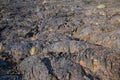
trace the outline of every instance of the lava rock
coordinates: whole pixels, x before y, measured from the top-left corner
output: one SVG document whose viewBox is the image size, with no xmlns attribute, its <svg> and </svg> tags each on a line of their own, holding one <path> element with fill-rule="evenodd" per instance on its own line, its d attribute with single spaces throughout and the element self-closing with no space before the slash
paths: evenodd
<svg viewBox="0 0 120 80">
<path fill-rule="evenodd" d="M 21 71 L 23 75 L 23 79 L 28 80 L 34 80 L 32 79 L 37 80 L 55 80 L 51 78 L 54 78 L 54 76 L 50 74 L 49 73 L 49 72 L 45 64 L 43 63 L 41 58 L 37 56 L 31 56 L 26 58 L 25 58 L 18 67 L 20 71 Z"/>
</svg>

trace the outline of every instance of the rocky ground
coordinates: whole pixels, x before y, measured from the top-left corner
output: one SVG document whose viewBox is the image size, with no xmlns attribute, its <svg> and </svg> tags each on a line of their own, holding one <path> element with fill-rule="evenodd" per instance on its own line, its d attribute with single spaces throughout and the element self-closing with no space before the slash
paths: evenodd
<svg viewBox="0 0 120 80">
<path fill-rule="evenodd" d="M 119 80 L 120 76 L 120 0 L 0 0 L 0 80 Z"/>
</svg>

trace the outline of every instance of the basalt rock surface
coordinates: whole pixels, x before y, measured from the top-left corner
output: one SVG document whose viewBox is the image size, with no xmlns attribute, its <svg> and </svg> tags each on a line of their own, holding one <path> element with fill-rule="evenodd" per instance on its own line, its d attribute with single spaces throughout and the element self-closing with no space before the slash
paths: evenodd
<svg viewBox="0 0 120 80">
<path fill-rule="evenodd" d="M 120 1 L 118 0 L 60 0 L 0 0 L 0 80 L 119 80 L 120 78 L 120 8 Z"/>
</svg>

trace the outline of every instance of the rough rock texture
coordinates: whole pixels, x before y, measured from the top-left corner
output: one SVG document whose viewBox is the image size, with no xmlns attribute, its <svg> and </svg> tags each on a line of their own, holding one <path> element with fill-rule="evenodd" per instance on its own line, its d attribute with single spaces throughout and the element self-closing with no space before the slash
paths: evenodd
<svg viewBox="0 0 120 80">
<path fill-rule="evenodd" d="M 85 76 L 85 75 L 84 71 L 80 65 L 80 64 L 75 63 L 69 60 L 64 59 L 66 58 L 61 58 L 57 60 L 56 58 L 51 59 L 46 57 L 42 58 L 38 57 L 41 55 L 36 55 L 38 56 L 32 56 L 27 58 L 20 64 L 19 69 L 23 72 L 24 76 L 23 76 L 24 78 L 22 79 L 29 80 L 34 80 L 32 79 L 37 80 L 85 80 L 83 76 Z"/>
<path fill-rule="evenodd" d="M 25 76 L 31 73 L 32 72 L 28 70 L 33 70 L 32 74 L 41 76 L 42 75 L 46 72 L 48 72 L 46 76 L 49 75 L 49 76 L 51 75 L 55 78 L 53 79 L 51 78 L 50 80 L 87 80 L 91 80 L 95 79 L 102 80 L 116 80 L 120 78 L 119 76 L 119 72 L 120 66 L 119 68 L 120 53 L 119 55 L 120 50 L 118 49 L 113 49 L 102 47 L 103 46 L 94 45 L 87 43 L 83 43 L 79 41 L 59 41 L 61 42 L 58 42 L 48 45 L 48 47 L 44 49 L 45 50 L 43 51 L 47 53 L 42 53 L 34 56 L 29 57 L 22 61 L 22 62 L 19 67 L 20 68 L 20 72 L 21 70 Z M 45 66 L 48 68 L 45 70 L 40 68 L 39 66 L 39 69 L 35 66 L 37 66 L 41 65 L 40 64 Z M 36 80 L 48 80 L 44 78 L 45 77 L 40 78 L 37 77 Z M 36 70 L 40 71 L 43 70 L 43 74 L 38 73 Z M 65 46 L 69 44 L 71 44 L 73 44 L 71 49 L 71 46 L 67 47 L 69 46 Z M 26 79 L 29 80 L 30 78 L 30 76 L 24 78 Z M 35 76 L 31 76 L 34 78 L 35 78 Z M 41 57 L 42 58 L 37 58 L 37 57 Z M 39 60 L 40 62 L 40 63 L 38 62 Z M 30 58 L 34 58 L 32 59 Z M 74 45 L 73 43 L 74 42 Z M 79 44 L 80 43 L 82 44 Z M 73 52 L 70 52 L 71 51 Z M 35 61 L 34 59 L 35 58 Z"/>
<path fill-rule="evenodd" d="M 79 53 L 81 50 L 86 49 L 91 47 L 95 47 L 93 48 L 98 47 L 100 46 L 98 45 L 92 44 L 85 42 L 81 41 L 69 40 L 60 40 L 62 41 L 57 41 L 52 44 L 50 44 L 44 48 L 43 47 L 43 52 L 47 53 L 48 52 L 54 52 L 61 53 L 59 52 L 70 53 Z"/>
<path fill-rule="evenodd" d="M 120 8 L 119 10 L 120 4 L 120 0 L 0 0 L 0 80 L 40 80 L 119 80 L 120 68 L 120 24 Z"/>
<path fill-rule="evenodd" d="M 0 80 L 21 80 L 22 78 L 21 77 L 22 75 L 17 71 L 16 67 L 16 63 L 12 62 L 11 61 L 11 57 L 12 59 L 11 55 L 10 55 L 6 53 L 2 54 L 0 54 Z"/>
<path fill-rule="evenodd" d="M 47 68 L 43 62 L 42 64 L 41 58 L 40 58 L 37 56 L 32 56 L 27 58 L 22 62 L 21 63 L 19 67 L 23 74 L 24 74 L 23 77 L 24 80 L 49 80 L 53 77 L 49 74 L 49 72 Z"/>
<path fill-rule="evenodd" d="M 96 48 L 92 49 L 94 48 L 89 48 L 84 51 L 82 55 L 80 55 L 81 57 L 80 62 L 81 66 L 82 64 L 86 72 L 87 73 L 92 73 L 92 75 L 96 76 L 98 79 L 103 80 L 109 80 L 109 79 L 113 80 L 117 80 L 119 77 L 119 71 L 120 67 L 119 66 L 120 59 L 119 55 L 120 56 L 119 52 L 120 50 L 115 50 L 107 49 L 103 47 L 99 48 Z"/>
<path fill-rule="evenodd" d="M 73 56 L 69 58 L 71 59 L 77 63 L 78 63 L 83 66 L 83 68 L 87 74 L 89 74 L 101 80 L 107 80 L 112 79 L 110 80 L 115 80 L 119 79 L 119 72 L 120 66 L 119 68 L 120 62 L 120 49 L 117 49 L 113 50 L 115 49 L 106 48 L 101 46 L 89 44 L 88 43 L 78 44 L 81 42 L 75 41 L 77 42 L 73 41 L 71 41 L 64 43 L 66 42 L 62 41 L 58 42 L 49 46 L 48 47 L 48 53 L 50 52 L 52 54 L 51 52 L 53 52 L 53 55 L 59 55 L 59 57 L 61 52 L 61 54 L 64 53 L 68 53 L 66 52 L 70 53 L 67 55 L 74 55 L 74 58 Z M 69 47 L 65 45 L 69 45 L 67 44 L 72 44 L 72 49 L 70 45 L 69 46 Z M 54 52 L 58 52 L 55 54 L 54 53 Z"/>
</svg>

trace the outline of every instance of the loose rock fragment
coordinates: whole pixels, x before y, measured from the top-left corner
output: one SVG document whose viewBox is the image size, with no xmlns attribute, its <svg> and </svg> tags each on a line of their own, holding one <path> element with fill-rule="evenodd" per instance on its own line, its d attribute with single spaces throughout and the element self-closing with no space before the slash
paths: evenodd
<svg viewBox="0 0 120 80">
<path fill-rule="evenodd" d="M 105 8 L 106 6 L 104 4 L 100 4 L 96 7 L 98 8 L 102 9 L 100 8 Z"/>
<path fill-rule="evenodd" d="M 3 45 L 4 44 L 0 43 L 0 53 L 3 53 L 4 52 Z"/>
<path fill-rule="evenodd" d="M 37 51 L 36 47 L 32 47 L 30 51 L 31 56 L 32 55 L 34 55 L 38 52 Z"/>
</svg>

